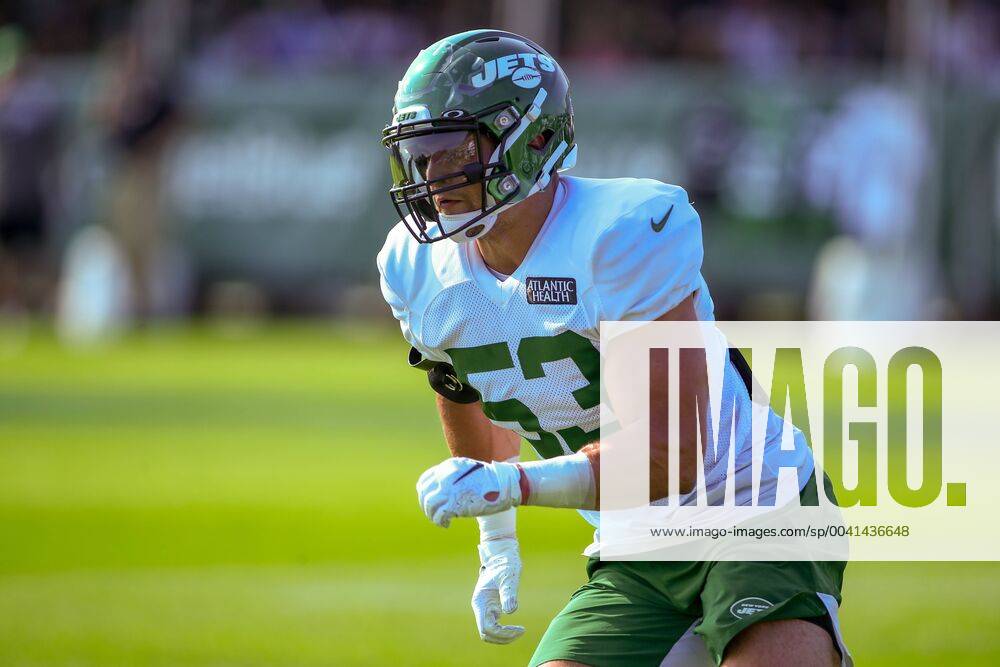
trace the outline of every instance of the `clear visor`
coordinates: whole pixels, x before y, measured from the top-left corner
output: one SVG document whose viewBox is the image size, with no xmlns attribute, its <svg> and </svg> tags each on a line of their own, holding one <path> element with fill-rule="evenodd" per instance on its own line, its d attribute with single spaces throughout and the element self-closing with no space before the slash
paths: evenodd
<svg viewBox="0 0 1000 667">
<path fill-rule="evenodd" d="M 394 151 L 407 180 L 415 184 L 428 182 L 443 178 L 462 175 L 464 166 L 481 162 L 474 133 L 463 131 L 454 131 L 429 134 L 400 140 L 394 144 Z"/>
</svg>

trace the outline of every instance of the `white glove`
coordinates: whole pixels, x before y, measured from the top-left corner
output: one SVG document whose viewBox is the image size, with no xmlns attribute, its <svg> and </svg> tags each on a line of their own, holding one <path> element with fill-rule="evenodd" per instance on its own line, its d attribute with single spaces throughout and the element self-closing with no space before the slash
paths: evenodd
<svg viewBox="0 0 1000 667">
<path fill-rule="evenodd" d="M 477 583 L 474 590 L 471 602 L 480 636 L 487 643 L 506 644 L 515 640 L 525 632 L 525 627 L 517 625 L 504 625 L 499 622 L 500 613 L 509 614 L 515 612 L 518 605 L 517 596 L 520 576 L 522 568 L 517 537 L 513 535 L 485 541 L 479 545 L 480 560 L 482 565 Z"/>
<path fill-rule="evenodd" d="M 484 516 L 504 511 L 521 504 L 520 468 L 514 464 L 501 462 L 487 463 L 463 457 L 453 457 L 423 472 L 417 484 L 418 500 L 427 517 L 440 527 L 448 527 L 452 518 L 462 516 Z"/>
</svg>

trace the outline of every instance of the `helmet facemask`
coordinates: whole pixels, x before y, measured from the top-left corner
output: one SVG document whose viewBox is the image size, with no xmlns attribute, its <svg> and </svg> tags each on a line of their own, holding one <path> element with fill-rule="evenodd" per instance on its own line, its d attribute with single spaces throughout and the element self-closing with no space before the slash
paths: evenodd
<svg viewBox="0 0 1000 667">
<path fill-rule="evenodd" d="M 506 143 L 518 124 L 519 115 L 515 108 L 499 105 L 474 115 L 426 120 L 415 120 L 389 126 L 383 133 L 383 143 L 389 151 L 394 186 L 390 190 L 391 200 L 411 234 L 420 242 L 430 243 L 449 238 L 456 242 L 466 242 L 482 236 L 492 228 L 500 212 L 514 203 L 520 189 L 520 182 L 506 163 Z M 479 207 L 469 211 L 448 213 L 437 209 L 435 199 L 447 199 L 446 193 L 479 185 Z M 498 113 L 509 115 L 508 128 L 498 139 L 483 125 L 483 119 Z M 490 156 L 483 154 L 489 140 L 495 141 L 497 145 Z"/>
</svg>

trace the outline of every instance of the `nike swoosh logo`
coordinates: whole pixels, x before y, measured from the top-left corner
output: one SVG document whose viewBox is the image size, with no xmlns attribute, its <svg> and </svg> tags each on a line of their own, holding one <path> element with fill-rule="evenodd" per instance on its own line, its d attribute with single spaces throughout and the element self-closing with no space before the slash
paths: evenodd
<svg viewBox="0 0 1000 667">
<path fill-rule="evenodd" d="M 658 223 L 654 222 L 652 218 L 650 220 L 650 224 L 653 232 L 658 233 L 665 227 L 666 223 L 672 212 L 674 205 L 672 204 L 666 213 L 663 217 Z"/>
<path fill-rule="evenodd" d="M 457 484 L 461 480 L 472 473 L 484 466 L 482 462 L 476 464 L 454 480 L 453 484 Z"/>
</svg>

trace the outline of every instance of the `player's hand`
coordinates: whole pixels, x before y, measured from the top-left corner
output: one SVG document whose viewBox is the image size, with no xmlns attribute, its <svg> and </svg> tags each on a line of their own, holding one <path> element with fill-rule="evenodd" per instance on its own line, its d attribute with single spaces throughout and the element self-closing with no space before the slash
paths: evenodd
<svg viewBox="0 0 1000 667">
<path fill-rule="evenodd" d="M 481 567 L 479 576 L 471 601 L 480 637 L 488 643 L 506 644 L 515 640 L 525 632 L 525 627 L 517 625 L 504 625 L 499 622 L 500 613 L 510 614 L 517 610 L 518 603 L 517 598 L 520 576 L 522 569 L 518 542 L 515 536 L 487 540 L 479 545 Z"/>
<path fill-rule="evenodd" d="M 503 462 L 486 463 L 462 457 L 453 457 L 423 472 L 417 484 L 418 500 L 427 517 L 440 527 L 448 527 L 452 518 L 462 516 L 467 517 L 491 515 L 519 505 L 521 500 L 520 471 L 517 465 Z"/>
</svg>

